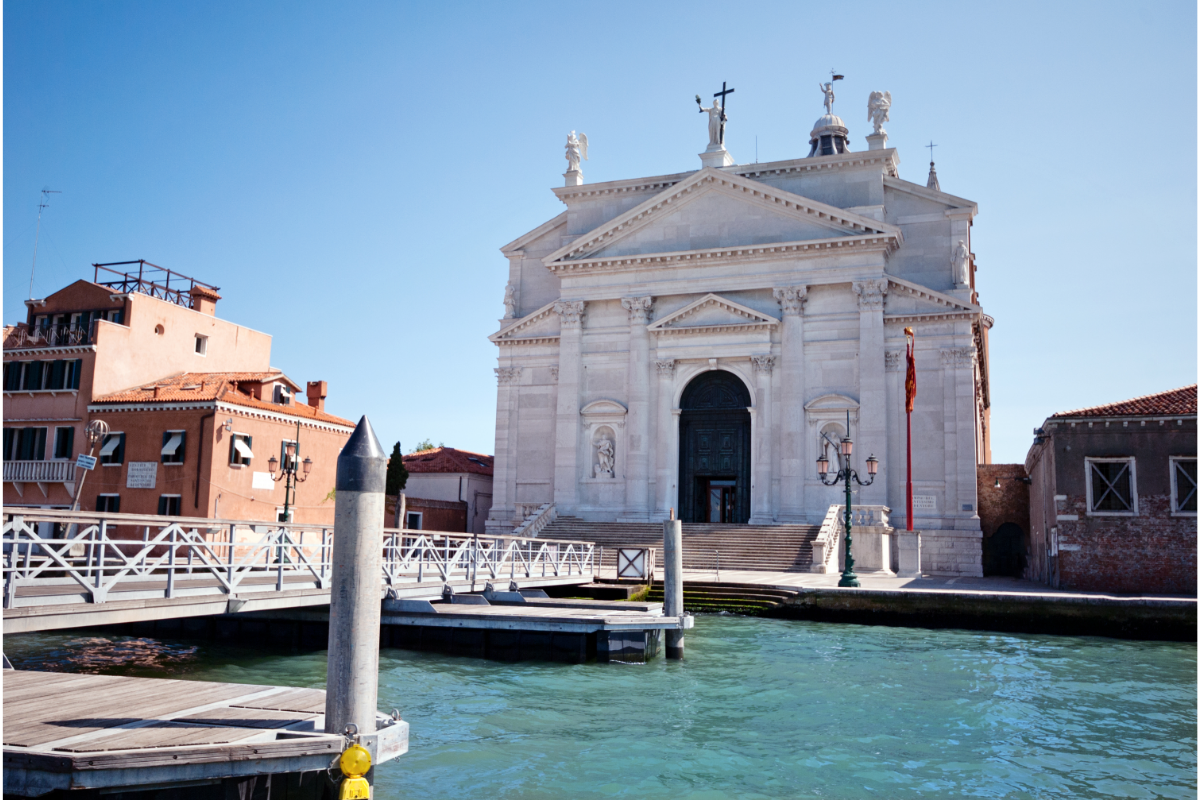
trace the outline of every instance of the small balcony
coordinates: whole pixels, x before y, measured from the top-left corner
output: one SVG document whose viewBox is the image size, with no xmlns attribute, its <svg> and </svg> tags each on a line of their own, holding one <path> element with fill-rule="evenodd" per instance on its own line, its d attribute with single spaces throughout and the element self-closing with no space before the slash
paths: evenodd
<svg viewBox="0 0 1200 800">
<path fill-rule="evenodd" d="M 36 348 L 81 346 L 91 344 L 90 330 L 64 325 L 29 328 L 22 326 L 11 329 L 3 342 L 3 350 L 12 350 Z"/>
<path fill-rule="evenodd" d="M 3 465 L 3 483 L 54 483 L 73 482 L 75 478 L 75 462 L 64 460 L 18 460 L 14 461 L 5 461 Z"/>
</svg>

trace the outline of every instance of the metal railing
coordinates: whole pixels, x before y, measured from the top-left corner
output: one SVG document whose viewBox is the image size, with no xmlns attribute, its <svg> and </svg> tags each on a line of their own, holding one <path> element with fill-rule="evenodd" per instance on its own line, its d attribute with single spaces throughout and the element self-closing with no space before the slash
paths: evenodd
<svg viewBox="0 0 1200 800">
<path fill-rule="evenodd" d="M 120 293 L 138 292 L 188 308 L 193 308 L 191 290 L 198 286 L 216 292 L 219 288 L 140 259 L 132 261 L 92 264 L 95 269 L 94 282 Z M 137 270 L 116 270 L 111 267 L 131 267 L 137 264 Z M 176 286 L 170 285 L 173 279 Z M 101 277 L 110 278 L 102 281 Z"/>
<path fill-rule="evenodd" d="M 3 482 L 69 482 L 75 480 L 75 462 L 67 460 L 18 460 L 3 462 Z"/>
<path fill-rule="evenodd" d="M 71 602 L 105 603 L 118 591 L 125 599 L 206 594 L 234 595 L 295 589 L 328 589 L 332 571 L 333 526 L 33 509 L 2 508 L 4 608 L 78 598 Z M 590 542 L 548 540 L 425 531 L 384 529 L 381 590 L 406 585 L 508 578 L 592 576 L 595 546 Z M 18 597 L 18 588 L 48 587 L 34 596 Z"/>
<path fill-rule="evenodd" d="M 68 325 L 50 325 L 30 329 L 23 326 L 16 327 L 9 331 L 3 342 L 3 349 L 8 350 L 28 348 L 60 347 L 86 345 L 91 343 L 92 337 L 89 329 Z"/>
</svg>

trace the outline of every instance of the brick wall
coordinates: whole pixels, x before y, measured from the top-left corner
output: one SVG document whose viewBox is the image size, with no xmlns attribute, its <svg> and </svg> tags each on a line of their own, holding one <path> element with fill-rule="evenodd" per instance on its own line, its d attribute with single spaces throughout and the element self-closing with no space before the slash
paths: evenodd
<svg viewBox="0 0 1200 800">
<path fill-rule="evenodd" d="M 462 533 L 466 530 L 467 520 L 467 502 L 443 501 L 406 496 L 406 513 L 417 512 L 422 514 L 422 530 L 457 533 Z M 393 495 L 386 498 L 385 525 L 391 527 L 394 523 L 397 498 Z"/>
<path fill-rule="evenodd" d="M 1125 593 L 1159 593 L 1197 595 L 1197 521 L 1195 517 L 1171 517 L 1170 498 L 1166 495 L 1142 495 L 1138 497 L 1139 515 L 1127 517 L 1091 517 L 1087 515 L 1086 497 L 1082 495 L 1067 495 L 1065 500 L 1058 500 L 1058 584 L 1060 588 Z M 1077 515 L 1077 521 L 1063 518 Z"/>
<path fill-rule="evenodd" d="M 1027 477 L 1024 464 L 979 464 L 977 476 L 978 511 L 984 539 L 991 537 L 1002 524 L 1011 523 L 1019 525 L 1023 531 L 1028 531 L 1030 510 L 1029 485 L 1020 479 Z M 1000 482 L 1000 487 L 996 489 L 997 478 Z"/>
</svg>

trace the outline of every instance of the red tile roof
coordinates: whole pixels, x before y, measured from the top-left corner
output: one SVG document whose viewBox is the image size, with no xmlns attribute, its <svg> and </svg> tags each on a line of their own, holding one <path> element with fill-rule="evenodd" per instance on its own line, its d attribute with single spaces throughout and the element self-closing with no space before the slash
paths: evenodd
<svg viewBox="0 0 1200 800">
<path fill-rule="evenodd" d="M 481 454 L 445 447 L 440 447 L 430 450 L 403 456 L 404 467 L 411 473 L 470 473 L 493 476 L 494 456 Z"/>
<path fill-rule="evenodd" d="M 1057 413 L 1053 417 L 1085 417 L 1191 415 L 1197 415 L 1197 384 L 1109 404 Z"/>
<path fill-rule="evenodd" d="M 279 370 L 264 372 L 186 372 L 160 379 L 153 382 L 93 399 L 93 404 L 140 403 L 170 403 L 218 400 L 222 402 L 354 428 L 354 422 L 315 409 L 295 397 L 292 403 L 287 405 L 259 400 L 239 390 L 239 384 L 285 381 L 293 386 L 297 385 Z"/>
</svg>

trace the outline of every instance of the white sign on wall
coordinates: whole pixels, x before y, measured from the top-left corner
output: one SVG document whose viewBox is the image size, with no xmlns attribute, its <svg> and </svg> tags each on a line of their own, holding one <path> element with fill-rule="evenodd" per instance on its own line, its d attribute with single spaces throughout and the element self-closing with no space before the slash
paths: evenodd
<svg viewBox="0 0 1200 800">
<path fill-rule="evenodd" d="M 914 512 L 919 510 L 926 511 L 937 511 L 936 500 L 936 496 L 929 496 L 913 495 L 913 506 Z"/>
<path fill-rule="evenodd" d="M 158 462 L 129 462 L 128 467 L 126 488 L 149 489 L 156 489 L 156 478 Z"/>
<path fill-rule="evenodd" d="M 252 477 L 252 489 L 273 490 L 276 483 L 269 472 L 264 472 L 254 471 Z"/>
</svg>

